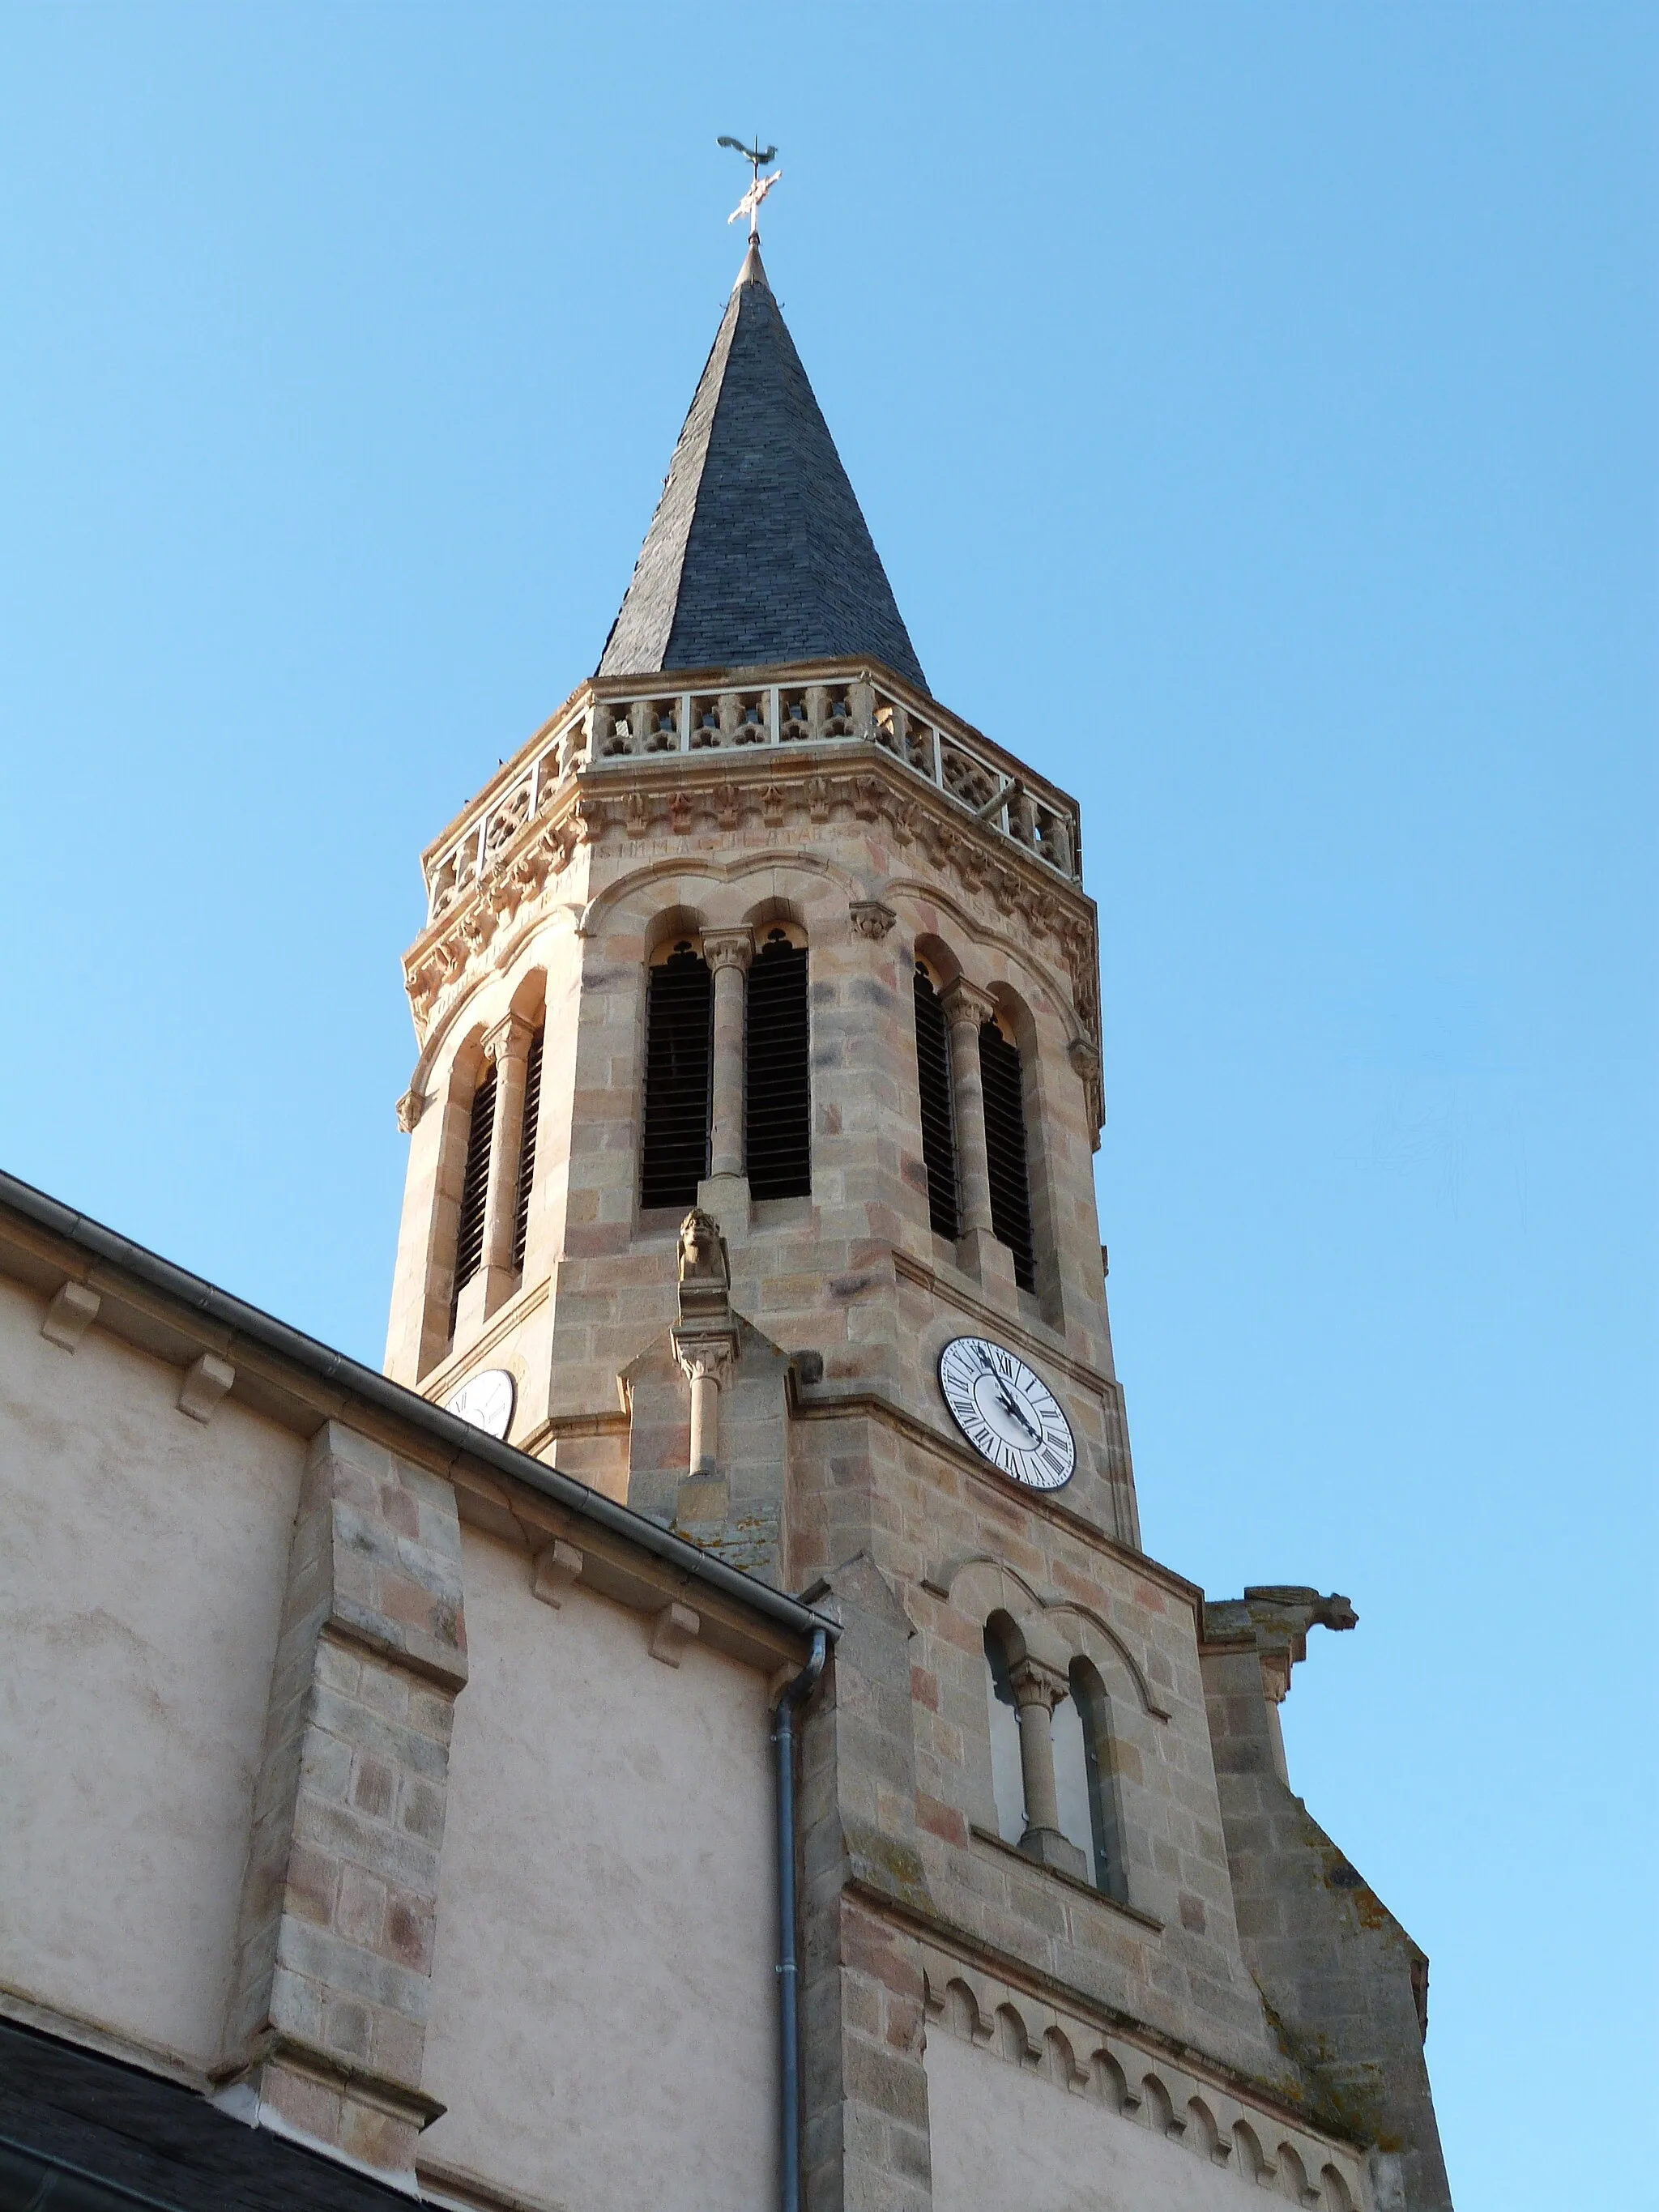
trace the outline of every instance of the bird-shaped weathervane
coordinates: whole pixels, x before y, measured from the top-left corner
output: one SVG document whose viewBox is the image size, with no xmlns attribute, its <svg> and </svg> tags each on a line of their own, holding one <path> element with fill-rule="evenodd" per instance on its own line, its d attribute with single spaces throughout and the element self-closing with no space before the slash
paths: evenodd
<svg viewBox="0 0 1659 2212">
<path fill-rule="evenodd" d="M 751 243 L 758 245 L 758 210 L 766 195 L 781 179 L 781 169 L 763 179 L 760 170 L 775 158 L 777 149 L 775 145 L 761 150 L 757 135 L 753 147 L 746 145 L 736 137 L 722 135 L 716 141 L 720 146 L 731 148 L 750 163 L 753 173 L 752 183 L 727 221 L 731 223 L 745 216 L 749 218 L 749 236 Z"/>
</svg>

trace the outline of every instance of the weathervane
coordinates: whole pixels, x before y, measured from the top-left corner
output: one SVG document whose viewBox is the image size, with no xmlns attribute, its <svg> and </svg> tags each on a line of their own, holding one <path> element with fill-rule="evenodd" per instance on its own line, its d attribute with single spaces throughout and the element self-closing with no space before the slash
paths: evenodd
<svg viewBox="0 0 1659 2212">
<path fill-rule="evenodd" d="M 749 237 L 751 243 L 758 245 L 758 210 L 766 195 L 781 179 L 781 169 L 763 179 L 759 173 L 764 165 L 775 159 L 777 150 L 775 145 L 761 150 L 757 135 L 753 147 L 745 145 L 738 138 L 723 135 L 717 139 L 718 145 L 732 149 L 752 165 L 753 181 L 728 219 L 729 223 L 746 216 L 749 220 Z"/>
</svg>

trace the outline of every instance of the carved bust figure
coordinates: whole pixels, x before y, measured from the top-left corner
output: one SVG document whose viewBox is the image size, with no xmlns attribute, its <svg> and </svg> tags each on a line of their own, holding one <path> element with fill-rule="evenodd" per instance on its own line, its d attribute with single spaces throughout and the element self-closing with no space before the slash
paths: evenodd
<svg viewBox="0 0 1659 2212">
<path fill-rule="evenodd" d="M 716 1218 L 702 1208 L 693 1208 L 682 1223 L 679 1236 L 679 1280 L 714 1284 L 724 1288 L 729 1284 L 729 1271 L 726 1243 Z"/>
</svg>

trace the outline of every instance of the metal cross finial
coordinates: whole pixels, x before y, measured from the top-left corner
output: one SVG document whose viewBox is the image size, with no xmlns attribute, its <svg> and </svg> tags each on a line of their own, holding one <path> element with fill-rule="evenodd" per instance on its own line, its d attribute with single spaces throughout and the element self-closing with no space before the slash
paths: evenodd
<svg viewBox="0 0 1659 2212">
<path fill-rule="evenodd" d="M 781 176 L 781 169 L 763 179 L 759 171 L 776 156 L 776 146 L 760 149 L 757 135 L 753 146 L 747 146 L 736 137 L 722 135 L 716 140 L 719 145 L 732 149 L 752 165 L 753 181 L 728 219 L 729 222 L 748 216 L 750 242 L 758 244 L 758 212 L 761 203 Z"/>
</svg>

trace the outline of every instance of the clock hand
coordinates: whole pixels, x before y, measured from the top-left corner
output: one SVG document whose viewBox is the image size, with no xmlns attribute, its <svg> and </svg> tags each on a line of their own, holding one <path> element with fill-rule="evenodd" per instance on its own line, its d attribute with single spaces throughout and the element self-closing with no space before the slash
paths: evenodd
<svg viewBox="0 0 1659 2212">
<path fill-rule="evenodd" d="M 1002 1395 L 1006 1408 L 1035 1442 L 1041 1442 L 1041 1431 L 1034 1425 L 1025 1410 L 1006 1388 L 1002 1386 Z"/>
<path fill-rule="evenodd" d="M 981 1355 L 981 1369 L 995 1383 L 1006 1408 L 1036 1442 L 1042 1441 L 1042 1432 L 1033 1424 L 1026 1412 L 1012 1393 L 1003 1377 L 988 1357 Z"/>
</svg>

